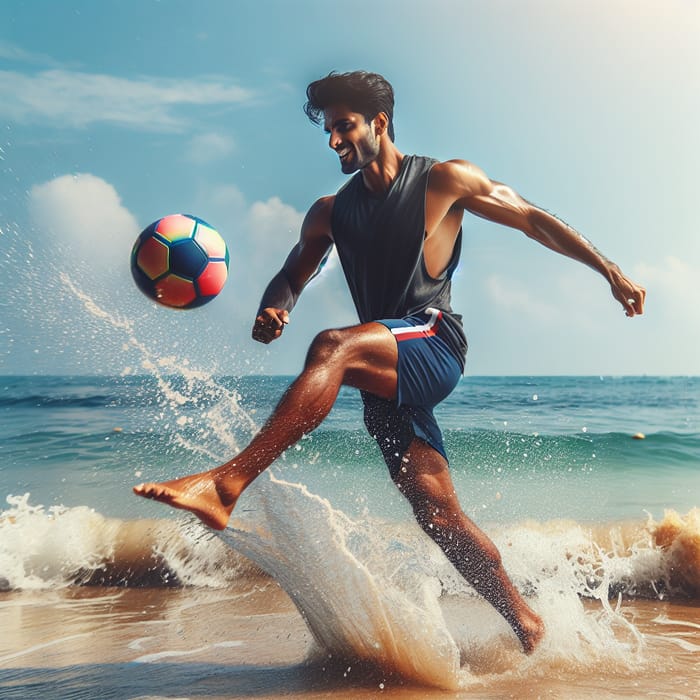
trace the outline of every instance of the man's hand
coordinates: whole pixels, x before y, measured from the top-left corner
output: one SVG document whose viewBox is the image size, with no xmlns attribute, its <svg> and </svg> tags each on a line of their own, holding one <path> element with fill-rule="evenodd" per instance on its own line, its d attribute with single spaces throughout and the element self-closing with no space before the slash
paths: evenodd
<svg viewBox="0 0 700 700">
<path fill-rule="evenodd" d="M 283 331 L 284 327 L 289 321 L 289 314 L 287 310 L 271 308 L 264 308 L 256 318 L 252 332 L 252 338 L 257 341 L 267 344 L 280 337 Z"/>
<path fill-rule="evenodd" d="M 611 271 L 610 278 L 610 283 L 613 296 L 621 303 L 628 317 L 632 317 L 638 314 L 642 314 L 646 294 L 646 290 L 633 282 L 628 278 L 615 266 Z"/>
</svg>

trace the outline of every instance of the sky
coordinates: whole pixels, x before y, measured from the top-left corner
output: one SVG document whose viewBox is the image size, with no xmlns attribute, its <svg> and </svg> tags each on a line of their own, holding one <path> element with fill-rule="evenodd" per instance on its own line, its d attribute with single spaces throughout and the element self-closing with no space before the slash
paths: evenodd
<svg viewBox="0 0 700 700">
<path fill-rule="evenodd" d="M 488 0 L 362 0 L 340 5 L 312 0 L 91 1 L 7 0 L 0 4 L 0 374 L 132 374 L 158 367 L 230 374 L 295 374 L 301 369 L 308 344 L 319 330 L 356 323 L 356 316 L 335 257 L 303 293 L 282 339 L 266 347 L 250 340 L 250 330 L 261 293 L 295 243 L 305 212 L 318 197 L 335 192 L 345 181 L 322 130 L 309 122 L 302 111 L 307 83 L 333 71 L 364 69 L 381 73 L 394 85 L 396 143 L 401 152 L 470 160 L 532 202 L 563 218 L 648 291 L 645 316 L 627 319 L 599 273 L 549 251 L 520 233 L 466 214 L 462 258 L 453 282 L 453 309 L 462 314 L 470 346 L 466 373 L 474 375 L 700 375 L 700 239 L 696 217 L 700 136 L 700 3 L 696 0 Z M 129 272 L 129 251 L 140 230 L 166 214 L 194 213 L 219 230 L 231 250 L 230 277 L 222 293 L 207 306 L 177 312 L 152 303 L 136 289 Z"/>
</svg>

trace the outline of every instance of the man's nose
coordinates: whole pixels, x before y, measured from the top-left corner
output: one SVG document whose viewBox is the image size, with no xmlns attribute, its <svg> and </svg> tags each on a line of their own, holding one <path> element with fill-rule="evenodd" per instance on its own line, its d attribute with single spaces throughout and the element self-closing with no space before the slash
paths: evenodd
<svg viewBox="0 0 700 700">
<path fill-rule="evenodd" d="M 331 132 L 330 136 L 329 137 L 329 146 L 331 149 L 336 150 L 341 141 L 339 137 L 335 132 Z"/>
</svg>

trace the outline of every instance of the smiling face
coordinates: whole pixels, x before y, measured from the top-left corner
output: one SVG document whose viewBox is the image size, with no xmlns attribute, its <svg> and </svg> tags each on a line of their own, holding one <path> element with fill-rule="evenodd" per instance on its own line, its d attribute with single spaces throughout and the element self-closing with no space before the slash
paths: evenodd
<svg viewBox="0 0 700 700">
<path fill-rule="evenodd" d="M 350 174 L 367 166 L 376 159 L 380 151 L 380 140 L 377 134 L 375 120 L 367 122 L 363 114 L 355 112 L 342 105 L 334 105 L 324 110 L 324 131 L 329 134 L 329 145 L 339 156 L 342 172 L 346 174 Z"/>
</svg>

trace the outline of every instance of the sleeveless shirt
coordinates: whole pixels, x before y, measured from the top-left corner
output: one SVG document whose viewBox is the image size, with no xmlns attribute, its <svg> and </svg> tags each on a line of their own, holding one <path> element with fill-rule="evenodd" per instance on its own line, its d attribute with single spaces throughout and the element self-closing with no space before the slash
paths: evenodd
<svg viewBox="0 0 700 700">
<path fill-rule="evenodd" d="M 377 197 L 367 190 L 359 171 L 336 194 L 331 221 L 333 237 L 352 298 L 362 323 L 391 318 L 402 318 L 420 313 L 430 306 L 444 311 L 438 332 L 464 367 L 467 344 L 460 317 L 451 310 L 451 277 L 459 261 L 462 233 L 460 228 L 449 264 L 444 272 L 435 279 L 427 273 L 423 256 L 425 229 L 425 203 L 430 169 L 438 160 L 420 156 L 404 156 L 399 172 L 385 196 Z"/>
</svg>

